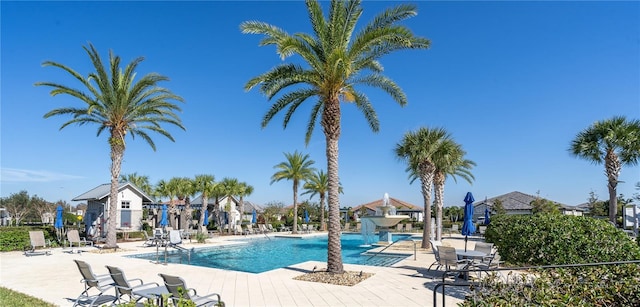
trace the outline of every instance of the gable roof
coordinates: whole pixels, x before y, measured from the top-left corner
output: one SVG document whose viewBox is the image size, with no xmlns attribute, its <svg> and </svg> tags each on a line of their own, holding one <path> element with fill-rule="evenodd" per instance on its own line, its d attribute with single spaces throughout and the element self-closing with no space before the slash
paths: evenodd
<svg viewBox="0 0 640 307">
<path fill-rule="evenodd" d="M 203 201 L 202 200 L 202 195 L 199 195 L 199 196 L 192 200 L 190 201 L 191 205 L 195 205 L 202 206 Z M 215 202 L 215 197 L 207 197 L 207 204 L 212 206 Z M 227 196 L 222 196 L 218 198 L 219 203 L 222 204 L 226 204 L 226 202 Z M 231 196 L 231 201 L 237 204 L 240 202 L 235 198 L 236 197 Z"/>
<path fill-rule="evenodd" d="M 100 200 L 105 198 L 109 196 L 111 187 L 111 184 L 102 184 L 72 199 L 72 201 L 95 200 Z M 131 183 L 127 182 L 123 182 L 118 184 L 118 192 L 120 192 L 127 188 L 129 188 L 133 190 L 142 196 L 143 202 L 152 202 L 155 200 Z"/>
<path fill-rule="evenodd" d="M 410 203 L 391 197 L 389 197 L 389 204 L 394 206 L 396 209 L 396 211 L 422 211 L 422 207 L 419 207 Z M 383 206 L 384 202 L 383 198 L 367 203 L 359 205 L 352 209 L 353 211 L 360 210 L 363 206 L 370 210 L 375 211 L 379 207 Z"/>
<path fill-rule="evenodd" d="M 498 196 L 477 202 L 474 203 L 474 207 L 477 207 L 486 203 L 491 208 L 496 200 L 500 200 L 504 209 L 507 210 L 532 210 L 531 202 L 539 198 L 540 197 L 527 194 L 518 191 L 514 191 L 509 193 Z M 569 208 L 575 208 L 561 203 L 549 200 L 559 205 L 561 209 L 564 208 L 568 209 Z"/>
</svg>

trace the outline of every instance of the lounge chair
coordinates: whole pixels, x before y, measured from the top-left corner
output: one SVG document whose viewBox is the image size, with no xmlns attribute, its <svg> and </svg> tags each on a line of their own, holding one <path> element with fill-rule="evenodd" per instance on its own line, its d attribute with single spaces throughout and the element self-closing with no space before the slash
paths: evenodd
<svg viewBox="0 0 640 307">
<path fill-rule="evenodd" d="M 75 300 L 73 306 L 82 306 L 86 305 L 91 306 L 100 306 L 104 304 L 116 302 L 117 298 L 116 296 L 104 294 L 104 292 L 114 288 L 115 284 L 110 274 L 95 275 L 88 263 L 80 260 L 74 260 L 82 276 L 81 282 L 84 284 L 84 290 Z"/>
<path fill-rule="evenodd" d="M 187 287 L 184 280 L 177 276 L 173 276 L 160 273 L 159 275 L 163 280 L 166 288 L 171 294 L 171 298 L 177 307 L 177 302 L 181 299 L 185 299 L 194 302 L 196 306 L 223 306 L 225 305 L 218 293 L 214 293 L 203 296 L 198 295 L 195 289 Z"/>
<path fill-rule="evenodd" d="M 123 272 L 120 268 L 107 265 L 106 267 L 108 270 L 112 279 L 113 279 L 116 289 L 116 295 L 118 304 L 122 303 L 131 302 L 137 302 L 144 297 L 136 295 L 135 296 L 134 291 L 139 291 L 145 289 L 152 288 L 161 286 L 155 282 L 145 284 L 142 280 L 138 278 L 127 280 Z M 123 296 L 128 296 L 128 301 L 122 301 Z M 131 285 L 132 282 L 139 283 L 138 285 Z"/>
<path fill-rule="evenodd" d="M 93 242 L 91 241 L 86 240 L 86 238 L 82 237 L 79 236 L 79 234 L 78 230 L 74 229 L 73 230 L 69 230 L 67 233 L 67 239 L 69 243 L 69 248 L 70 248 L 69 252 L 72 253 L 74 252 L 74 247 L 76 247 L 81 248 L 79 247 L 93 246 Z M 82 252 L 82 250 L 78 249 L 78 253 Z"/>
<path fill-rule="evenodd" d="M 277 231 L 273 228 L 272 224 L 267 224 L 267 228 L 269 232 L 273 232 Z"/>
<path fill-rule="evenodd" d="M 155 237 L 149 237 L 149 236 L 146 231 L 143 230 L 142 232 L 144 237 L 143 247 L 145 247 L 156 246 L 158 242 Z"/>
<path fill-rule="evenodd" d="M 438 249 L 439 246 L 442 246 L 442 242 L 441 241 L 437 241 L 431 240 L 430 242 L 431 248 L 433 252 L 435 257 L 435 261 L 430 265 L 427 271 L 431 271 L 429 270 L 435 265 L 437 265 L 436 270 L 440 270 L 439 269 L 442 265 L 440 261 L 440 259 Z"/>
<path fill-rule="evenodd" d="M 25 256 L 41 255 L 51 255 L 51 245 L 45 239 L 43 231 L 29 231 L 30 243 L 30 249 L 24 251 Z M 36 250 L 41 247 L 43 249 Z"/>
<path fill-rule="evenodd" d="M 399 224 L 396 225 L 396 231 L 401 232 L 405 231 L 404 230 L 404 225 L 399 223 Z"/>
<path fill-rule="evenodd" d="M 458 271 L 463 270 L 468 270 L 471 261 L 467 259 L 459 259 L 455 248 L 447 246 L 439 246 L 438 249 L 439 257 L 441 265 L 448 271 L 450 270 L 454 270 L 453 275 L 456 279 L 459 275 Z M 465 273 L 465 278 L 467 275 Z"/>
<path fill-rule="evenodd" d="M 488 260 L 473 264 L 473 268 L 477 268 L 483 271 L 478 271 L 478 277 L 481 278 L 482 272 L 486 272 L 486 270 L 494 269 L 499 267 L 502 262 L 500 258 L 500 254 L 496 251 Z"/>
<path fill-rule="evenodd" d="M 405 228 L 404 226 L 405 232 L 412 232 L 412 224 L 410 223 L 405 223 Z"/>
</svg>

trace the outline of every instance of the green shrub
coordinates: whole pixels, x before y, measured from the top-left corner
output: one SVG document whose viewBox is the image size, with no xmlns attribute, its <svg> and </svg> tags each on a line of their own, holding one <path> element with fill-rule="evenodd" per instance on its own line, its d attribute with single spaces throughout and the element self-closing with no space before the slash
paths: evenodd
<svg viewBox="0 0 640 307">
<path fill-rule="evenodd" d="M 624 232 L 617 229 L 606 221 L 586 217 L 562 215 L 538 214 L 534 215 L 498 215 L 493 218 L 485 233 L 486 241 L 494 243 L 498 249 L 503 260 L 509 263 L 524 265 L 541 265 L 583 263 L 606 262 L 640 259 L 640 248 Z"/>
<path fill-rule="evenodd" d="M 4 287 L 0 287 L 0 305 L 5 306 L 10 306 L 33 307 L 52 307 L 56 305 L 54 305 L 39 299 Z"/>
<path fill-rule="evenodd" d="M 46 241 L 51 242 L 52 246 L 59 246 L 59 242 L 57 242 L 56 231 L 53 226 L 32 227 L 28 226 L 18 226 L 14 227 L 0 227 L 0 252 L 15 251 L 21 251 L 30 246 L 29 231 L 42 230 L 44 233 Z"/>
<path fill-rule="evenodd" d="M 485 233 L 486 240 L 496 245 L 502 258 L 508 262 L 520 265 L 542 265 L 575 264 L 640 260 L 640 248 L 624 232 L 617 229 L 606 221 L 585 217 L 540 214 L 519 216 L 511 215 L 495 215 Z M 549 269 L 539 269 L 520 275 L 507 275 L 507 282 L 495 275 L 480 282 L 482 289 L 466 299 L 460 306 L 639 306 L 640 298 L 640 264 L 620 264 L 618 265 L 603 265 L 575 268 Z"/>
</svg>

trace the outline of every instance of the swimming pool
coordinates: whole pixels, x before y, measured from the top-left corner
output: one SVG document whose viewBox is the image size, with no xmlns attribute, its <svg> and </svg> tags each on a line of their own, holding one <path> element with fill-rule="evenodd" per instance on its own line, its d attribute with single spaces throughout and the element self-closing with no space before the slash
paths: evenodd
<svg viewBox="0 0 640 307">
<path fill-rule="evenodd" d="M 292 238 L 274 237 L 246 240 L 246 244 L 201 248 L 195 249 L 191 256 L 189 264 L 199 266 L 255 273 L 259 273 L 296 264 L 307 261 L 327 261 L 327 236 L 317 236 L 305 238 Z M 341 238 L 343 263 L 350 264 L 359 264 L 379 266 L 389 266 L 405 259 L 407 255 L 399 254 L 371 256 L 362 254 L 373 247 L 360 247 L 364 242 L 360 234 L 343 234 Z M 185 258 L 181 256 L 181 252 L 174 250 L 169 252 L 167 263 L 186 263 Z M 128 257 L 152 260 L 156 260 L 157 254 L 151 253 L 132 255 Z M 411 236 L 403 234 L 394 234 L 391 240 L 395 241 Z M 160 261 L 164 261 L 164 253 L 160 253 Z"/>
</svg>

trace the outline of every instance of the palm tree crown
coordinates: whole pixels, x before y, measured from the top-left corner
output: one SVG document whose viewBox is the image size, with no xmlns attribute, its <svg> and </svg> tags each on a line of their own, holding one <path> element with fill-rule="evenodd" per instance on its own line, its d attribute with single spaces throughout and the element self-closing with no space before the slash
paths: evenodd
<svg viewBox="0 0 640 307">
<path fill-rule="evenodd" d="M 118 200 L 117 185 L 125 149 L 125 137 L 128 132 L 133 138 L 137 136 L 145 140 L 155 152 L 156 146 L 148 132 L 152 131 L 175 141 L 170 133 L 163 128 L 161 124 L 172 124 L 184 130 L 181 120 L 175 112 L 181 109 L 171 101 L 184 101 L 181 97 L 158 85 L 161 81 L 169 81 L 167 77 L 152 72 L 135 81 L 135 70 L 143 59 L 139 57 L 127 65 L 123 70 L 120 66 L 120 57 L 109 52 L 109 67 L 104 66 L 99 54 L 91 43 L 84 48 L 96 70 L 85 77 L 69 67 L 62 64 L 50 61 L 43 62 L 43 66 L 50 66 L 60 68 L 68 73 L 81 83 L 88 92 L 52 82 L 37 82 L 35 86 L 47 86 L 53 88 L 50 95 L 55 96 L 61 94 L 72 96 L 85 103 L 84 107 L 69 107 L 57 108 L 45 114 L 43 118 L 65 115 L 73 117 L 63 124 L 60 130 L 72 124 L 82 125 L 87 124 L 98 124 L 97 136 L 107 129 L 110 134 L 108 140 L 111 152 L 111 185 L 106 247 L 116 248 L 116 224 Z"/>
<path fill-rule="evenodd" d="M 427 49 L 430 44 L 428 39 L 417 37 L 406 27 L 398 23 L 417 14 L 415 5 L 401 5 L 385 10 L 356 33 L 356 25 L 363 12 L 360 0 L 332 0 L 327 18 L 317 0 L 306 0 L 306 6 L 314 33 L 297 33 L 292 35 L 277 27 L 263 22 L 255 21 L 243 22 L 240 27 L 243 33 L 265 35 L 259 45 L 274 45 L 282 60 L 293 55 L 299 55 L 307 67 L 289 63 L 283 63 L 247 82 L 244 89 L 249 90 L 259 85 L 268 100 L 280 95 L 262 119 L 263 129 L 280 112 L 287 109 L 283 122 L 285 128 L 298 107 L 310 98 L 316 97 L 306 129 L 305 142 L 309 142 L 316 123 L 320 121 L 325 136 L 327 161 L 329 216 L 328 256 L 327 271 L 336 273 L 343 272 L 340 237 L 338 154 L 338 144 L 341 128 L 341 102 L 351 103 L 362 112 L 370 127 L 376 133 L 379 129 L 379 122 L 374 109 L 367 96 L 355 87 L 362 85 L 379 88 L 388 94 L 401 106 L 407 104 L 407 98 L 399 86 L 389 78 L 382 74 L 383 68 L 379 60 L 383 56 L 401 49 Z M 286 88 L 290 92 L 279 95 Z"/>
<path fill-rule="evenodd" d="M 637 164 L 640 158 L 640 120 L 628 120 L 623 116 L 615 116 L 614 118 L 596 122 L 591 126 L 580 132 L 572 142 L 570 146 L 569 151 L 572 155 L 589 161 L 595 164 L 605 164 L 605 173 L 608 179 L 609 203 L 609 218 L 611 222 L 616 223 L 617 205 L 617 185 L 622 166 L 627 165 L 632 166 Z"/>
</svg>

